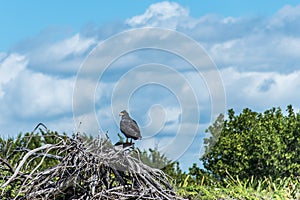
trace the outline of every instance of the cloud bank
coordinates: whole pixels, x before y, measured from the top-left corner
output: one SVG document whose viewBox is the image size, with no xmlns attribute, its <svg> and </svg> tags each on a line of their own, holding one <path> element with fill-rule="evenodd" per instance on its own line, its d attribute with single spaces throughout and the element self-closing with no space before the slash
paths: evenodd
<svg viewBox="0 0 300 200">
<path fill-rule="evenodd" d="M 111 36 L 119 31 L 133 28 L 150 27 L 159 27 L 171 29 L 185 34 L 200 43 L 216 64 L 222 77 L 226 95 L 227 108 L 233 108 L 239 112 L 246 107 L 259 111 L 278 106 L 285 108 L 289 103 L 299 110 L 300 97 L 297 93 L 300 86 L 300 59 L 299 55 L 300 47 L 300 6 L 285 6 L 273 15 L 268 17 L 260 16 L 242 16 L 238 17 L 209 15 L 193 18 L 190 14 L 189 8 L 184 7 L 177 3 L 165 1 L 153 4 L 142 13 L 126 20 L 117 28 L 105 26 L 93 28 L 87 27 L 80 32 L 54 40 L 51 34 L 39 35 L 15 45 L 10 52 L 0 52 L 0 134 L 5 136 L 23 131 L 31 131 L 38 122 L 43 122 L 48 125 L 50 129 L 70 133 L 78 130 L 94 134 L 109 131 L 113 140 L 118 140 L 115 133 L 119 132 L 117 118 L 113 115 L 111 105 L 111 94 L 121 77 L 134 67 L 152 62 L 170 66 L 176 70 L 189 81 L 199 101 L 200 114 L 199 130 L 190 147 L 181 159 L 185 160 L 184 165 L 188 166 L 187 159 L 198 157 L 205 130 L 214 116 L 211 115 L 211 97 L 204 80 L 200 78 L 196 71 L 190 70 L 189 64 L 180 57 L 161 51 L 147 50 L 124 55 L 113 62 L 104 74 L 95 91 L 85 91 L 95 93 L 95 113 L 84 112 L 86 96 L 82 94 L 81 104 L 83 112 L 79 119 L 74 123 L 72 110 L 73 92 L 78 70 L 91 50 L 107 36 Z M 146 148 L 155 146 L 164 147 L 174 138 L 181 121 L 181 115 L 180 104 L 174 95 L 165 88 L 154 85 L 149 85 L 140 88 L 134 92 L 129 102 L 124 102 L 116 97 L 120 107 L 129 106 L 132 115 L 139 123 L 148 139 L 139 145 Z M 97 123 L 101 123 L 102 131 L 96 127 L 91 127 L 91 117 L 94 113 L 97 117 Z M 180 89 L 184 92 L 184 85 L 177 85 Z M 143 78 L 144 74 L 132 78 Z M 189 48 L 182 45 L 177 48 Z M 164 79 L 173 79 L 170 75 Z M 83 124 L 78 128 L 79 120 Z M 155 129 L 156 135 L 150 132 Z"/>
</svg>

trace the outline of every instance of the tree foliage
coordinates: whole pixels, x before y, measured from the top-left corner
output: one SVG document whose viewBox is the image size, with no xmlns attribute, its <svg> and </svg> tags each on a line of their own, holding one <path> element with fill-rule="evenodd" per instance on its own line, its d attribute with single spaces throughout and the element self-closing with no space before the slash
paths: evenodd
<svg viewBox="0 0 300 200">
<path fill-rule="evenodd" d="M 167 156 L 163 154 L 156 148 L 149 148 L 148 150 L 143 149 L 145 150 L 136 149 L 138 150 L 133 152 L 133 156 L 139 159 L 145 164 L 153 168 L 160 169 L 165 173 L 171 177 L 172 177 L 175 182 L 179 182 L 183 181 L 186 175 L 180 168 L 179 163 L 178 161 L 174 161 L 170 160 Z"/>
<path fill-rule="evenodd" d="M 210 134 L 210 137 L 206 138 L 204 138 L 204 144 L 206 145 L 205 147 L 205 151 L 204 155 L 206 155 L 211 151 L 218 140 L 219 137 L 224 124 L 224 115 L 222 114 L 220 114 L 217 118 L 213 125 L 209 126 L 205 132 Z"/>
<path fill-rule="evenodd" d="M 154 168 L 161 169 L 168 165 L 172 163 L 172 161 L 167 158 L 164 154 L 161 154 L 157 148 L 151 149 L 153 148 L 149 148 L 149 150 L 144 150 L 142 151 L 138 149 L 140 158 L 143 163 L 149 166 Z"/>
<path fill-rule="evenodd" d="M 219 178 L 225 178 L 229 173 L 233 176 L 238 176 L 242 179 L 249 178 L 252 176 L 258 177 L 270 177 L 277 178 L 295 176 L 300 176 L 300 113 L 295 113 L 291 105 L 287 107 L 285 116 L 280 108 L 273 108 L 262 113 L 255 112 L 247 108 L 243 110 L 240 114 L 236 115 L 232 109 L 228 111 L 228 119 L 224 120 L 223 127 L 218 134 L 213 131 L 219 131 L 219 122 L 208 128 L 212 136 L 218 135 L 218 140 L 211 139 L 206 140 L 208 145 L 206 154 L 201 159 L 206 169 Z"/>
</svg>

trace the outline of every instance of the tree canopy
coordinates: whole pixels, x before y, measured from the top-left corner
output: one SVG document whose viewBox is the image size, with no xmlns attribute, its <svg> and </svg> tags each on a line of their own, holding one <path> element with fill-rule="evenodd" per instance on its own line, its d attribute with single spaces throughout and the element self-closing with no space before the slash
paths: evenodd
<svg viewBox="0 0 300 200">
<path fill-rule="evenodd" d="M 300 176 L 300 114 L 295 113 L 291 105 L 286 108 L 286 114 L 279 108 L 273 108 L 262 113 L 256 112 L 246 108 L 240 114 L 236 114 L 232 108 L 228 112 L 228 119 L 224 119 L 221 115 L 214 124 L 207 129 L 211 134 L 212 138 L 206 140 L 207 146 L 207 152 L 201 159 L 206 169 L 219 178 L 224 178 L 229 174 L 243 178 L 248 178 L 252 176 L 259 177 L 270 177 L 277 178 L 295 176 Z M 220 130 L 219 124 L 223 124 Z"/>
</svg>

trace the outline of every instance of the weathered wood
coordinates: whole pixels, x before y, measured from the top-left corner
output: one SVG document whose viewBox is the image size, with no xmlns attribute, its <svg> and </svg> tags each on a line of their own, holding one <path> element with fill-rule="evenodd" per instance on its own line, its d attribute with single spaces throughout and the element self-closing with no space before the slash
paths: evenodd
<svg viewBox="0 0 300 200">
<path fill-rule="evenodd" d="M 43 146 L 29 151 L 27 150 L 20 163 L 16 169 L 11 168 L 13 175 L 0 187 L 5 187 L 22 175 L 21 167 L 30 159 L 30 156 L 41 157 L 41 160 L 27 178 L 22 177 L 23 183 L 16 198 L 20 200 L 39 199 L 55 199 L 64 197 L 74 199 L 89 199 L 93 200 L 100 199 L 176 199 L 182 199 L 176 195 L 170 183 L 170 178 L 160 170 L 152 168 L 142 163 L 139 159 L 132 157 L 130 152 L 135 150 L 131 147 L 118 149 L 111 145 L 108 137 L 104 139 L 99 138 L 92 141 L 84 141 L 78 133 L 74 138 L 63 138 L 59 144 L 47 144 Z M 38 170 L 44 160 L 45 157 L 50 157 L 59 161 L 57 165 L 45 170 Z M 54 149 L 60 149 L 58 155 L 51 156 L 50 152 Z"/>
</svg>

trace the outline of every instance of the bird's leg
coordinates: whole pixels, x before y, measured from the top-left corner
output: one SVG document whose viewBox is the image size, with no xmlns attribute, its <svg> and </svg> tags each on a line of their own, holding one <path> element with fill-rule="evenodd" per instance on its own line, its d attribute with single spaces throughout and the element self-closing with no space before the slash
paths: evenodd
<svg viewBox="0 0 300 200">
<path fill-rule="evenodd" d="M 128 139 L 127 137 L 125 143 L 127 144 L 128 143 Z"/>
<path fill-rule="evenodd" d="M 132 142 L 132 137 L 130 140 L 130 145 L 134 144 Z"/>
</svg>

